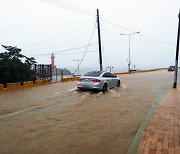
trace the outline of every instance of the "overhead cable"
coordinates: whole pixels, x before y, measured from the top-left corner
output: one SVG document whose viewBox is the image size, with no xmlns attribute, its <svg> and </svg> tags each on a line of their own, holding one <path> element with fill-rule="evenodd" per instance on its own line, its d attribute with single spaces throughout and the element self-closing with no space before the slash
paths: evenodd
<svg viewBox="0 0 180 154">
<path fill-rule="evenodd" d="M 82 33 L 81 34 L 70 39 L 57 44 L 56 44 L 42 48 L 32 50 L 26 51 L 23 52 L 29 52 L 42 50 L 50 48 L 63 44 L 70 42 L 82 36 L 84 36 L 84 34 L 86 34 L 89 30 L 88 28 L 88 30 Z"/>
<path fill-rule="evenodd" d="M 151 38 L 151 37 L 140 34 L 137 35 L 153 40 L 161 43 L 167 44 L 173 46 L 175 46 L 175 44 L 170 43 L 166 42 L 153 38 Z M 134 31 L 133 31 L 118 25 L 107 20 L 102 18 L 99 18 L 102 20 L 110 24 L 125 30 L 131 32 L 136 32 Z"/>
<path fill-rule="evenodd" d="M 108 35 L 106 35 L 109 40 L 109 42 L 113 50 L 116 54 L 116 55 L 115 58 L 116 56 L 118 63 L 120 61 L 121 63 L 121 58 L 120 58 L 116 49 L 113 44 L 113 42 L 109 34 L 110 33 L 105 33 Z M 102 21 L 102 24 L 106 31 L 108 32 L 106 27 Z M 118 58 L 119 58 L 119 59 L 118 60 Z"/>
<path fill-rule="evenodd" d="M 77 54 L 75 55 L 79 54 L 83 54 L 85 52 L 73 52 L 69 53 L 57 53 L 56 56 L 61 55 L 68 55 Z M 34 55 L 31 54 L 29 55 L 37 57 L 42 56 L 46 56 L 50 54 L 38 54 Z M 91 51 L 87 51 L 87 53 L 96 52 L 99 50 L 93 50 Z"/>
<path fill-rule="evenodd" d="M 88 43 L 86 49 L 82 58 L 79 64 L 78 65 L 78 66 L 74 73 L 75 74 L 79 68 L 85 56 L 89 46 L 94 33 L 96 27 L 96 23 L 93 30 L 93 31 L 91 35 Z"/>
<path fill-rule="evenodd" d="M 89 16 L 94 16 L 93 12 L 82 7 L 78 7 L 77 5 L 73 5 L 69 4 L 66 2 L 59 1 L 55 0 L 40 0 L 42 1 L 58 7 L 60 7 L 64 9 L 78 13 Z"/>
<path fill-rule="evenodd" d="M 93 59 L 92 60 L 87 67 L 81 69 L 83 70 L 87 70 L 91 67 L 89 66 L 92 66 L 92 64 L 96 57 L 99 57 L 97 56 L 98 52 L 97 51 L 94 55 Z M 95 50 L 98 51 L 100 50 Z"/>
<path fill-rule="evenodd" d="M 89 24 L 87 25 L 74 30 L 67 33 L 62 34 L 50 39 L 45 40 L 34 44 L 23 47 L 22 49 L 24 49 L 39 45 L 40 44 L 42 44 L 53 40 L 58 39 L 65 36 L 73 33 L 83 29 L 89 27 Z"/>
<path fill-rule="evenodd" d="M 35 28 L 50 27 L 59 26 L 72 25 L 85 23 L 89 23 L 92 21 L 88 21 L 86 22 L 77 22 L 71 23 L 57 24 L 42 25 L 25 26 L 17 27 L 0 27 L 0 30 L 13 29 L 20 29 L 31 28 Z"/>
<path fill-rule="evenodd" d="M 75 50 L 82 49 L 87 47 L 87 45 L 83 45 L 85 46 L 81 46 L 68 49 L 57 51 L 53 52 L 54 53 L 58 54 L 57 53 L 67 52 Z M 33 54 L 36 55 L 50 55 L 52 52 L 46 52 L 46 53 Z M 88 46 L 96 46 L 97 44 L 98 43 L 93 43 Z"/>
</svg>

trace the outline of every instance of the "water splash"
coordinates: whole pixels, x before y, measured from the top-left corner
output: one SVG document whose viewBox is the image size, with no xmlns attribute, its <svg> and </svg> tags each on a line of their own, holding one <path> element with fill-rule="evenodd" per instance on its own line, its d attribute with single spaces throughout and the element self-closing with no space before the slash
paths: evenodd
<svg viewBox="0 0 180 154">
<path fill-rule="evenodd" d="M 127 86 L 123 84 L 121 84 L 121 87 L 124 89 L 126 89 Z"/>
<path fill-rule="evenodd" d="M 86 99 L 89 95 L 90 97 L 90 93 L 84 92 L 82 96 L 81 95 L 81 99 Z"/>
<path fill-rule="evenodd" d="M 122 95 L 117 92 L 115 91 L 114 90 L 115 89 L 111 90 L 110 88 L 109 91 L 111 93 L 110 96 L 113 97 L 120 97 Z"/>
</svg>

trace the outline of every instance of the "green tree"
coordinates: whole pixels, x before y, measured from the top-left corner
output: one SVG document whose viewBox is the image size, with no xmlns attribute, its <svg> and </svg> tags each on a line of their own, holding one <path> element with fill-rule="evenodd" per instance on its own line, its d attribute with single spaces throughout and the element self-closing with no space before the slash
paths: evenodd
<svg viewBox="0 0 180 154">
<path fill-rule="evenodd" d="M 34 58 L 34 57 L 29 58 L 24 55 L 21 54 L 21 49 L 17 48 L 18 47 L 6 46 L 2 45 L 7 51 L 3 53 L 0 53 L 0 83 L 2 84 L 14 82 L 21 82 L 30 80 L 34 80 L 34 70 L 32 70 L 32 67 L 36 62 Z M 25 62 L 22 62 L 23 61 Z"/>
</svg>

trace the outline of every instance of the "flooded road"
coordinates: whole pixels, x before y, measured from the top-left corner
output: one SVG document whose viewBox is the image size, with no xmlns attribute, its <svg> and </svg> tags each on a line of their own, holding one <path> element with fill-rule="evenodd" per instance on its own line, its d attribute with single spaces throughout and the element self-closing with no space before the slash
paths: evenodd
<svg viewBox="0 0 180 154">
<path fill-rule="evenodd" d="M 88 91 L 79 92 L 75 90 L 76 88 L 76 82 L 59 83 L 31 88 L 26 88 L 18 90 L 6 91 L 0 92 L 0 153 L 15 153 L 19 154 L 30 153 L 75 154 L 98 154 L 103 153 L 112 154 L 124 154 L 127 150 L 141 123 L 145 117 L 152 104 L 158 100 L 172 88 L 173 78 L 173 73 L 165 71 L 158 71 L 154 72 L 122 75 L 119 76 L 121 80 L 122 84 L 120 88 L 110 89 L 104 95 L 102 92 L 96 93 Z"/>
</svg>

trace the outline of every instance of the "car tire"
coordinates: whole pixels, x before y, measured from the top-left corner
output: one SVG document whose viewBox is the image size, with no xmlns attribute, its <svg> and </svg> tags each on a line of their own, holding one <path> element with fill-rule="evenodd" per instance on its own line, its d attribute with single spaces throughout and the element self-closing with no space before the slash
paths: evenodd
<svg viewBox="0 0 180 154">
<path fill-rule="evenodd" d="M 120 85 L 120 80 L 118 80 L 117 87 L 121 86 Z"/>
<path fill-rule="evenodd" d="M 105 93 L 107 91 L 108 87 L 107 83 L 105 83 L 103 87 L 102 92 Z"/>
<path fill-rule="evenodd" d="M 78 91 L 82 91 L 82 88 L 78 87 L 77 86 Z"/>
</svg>

